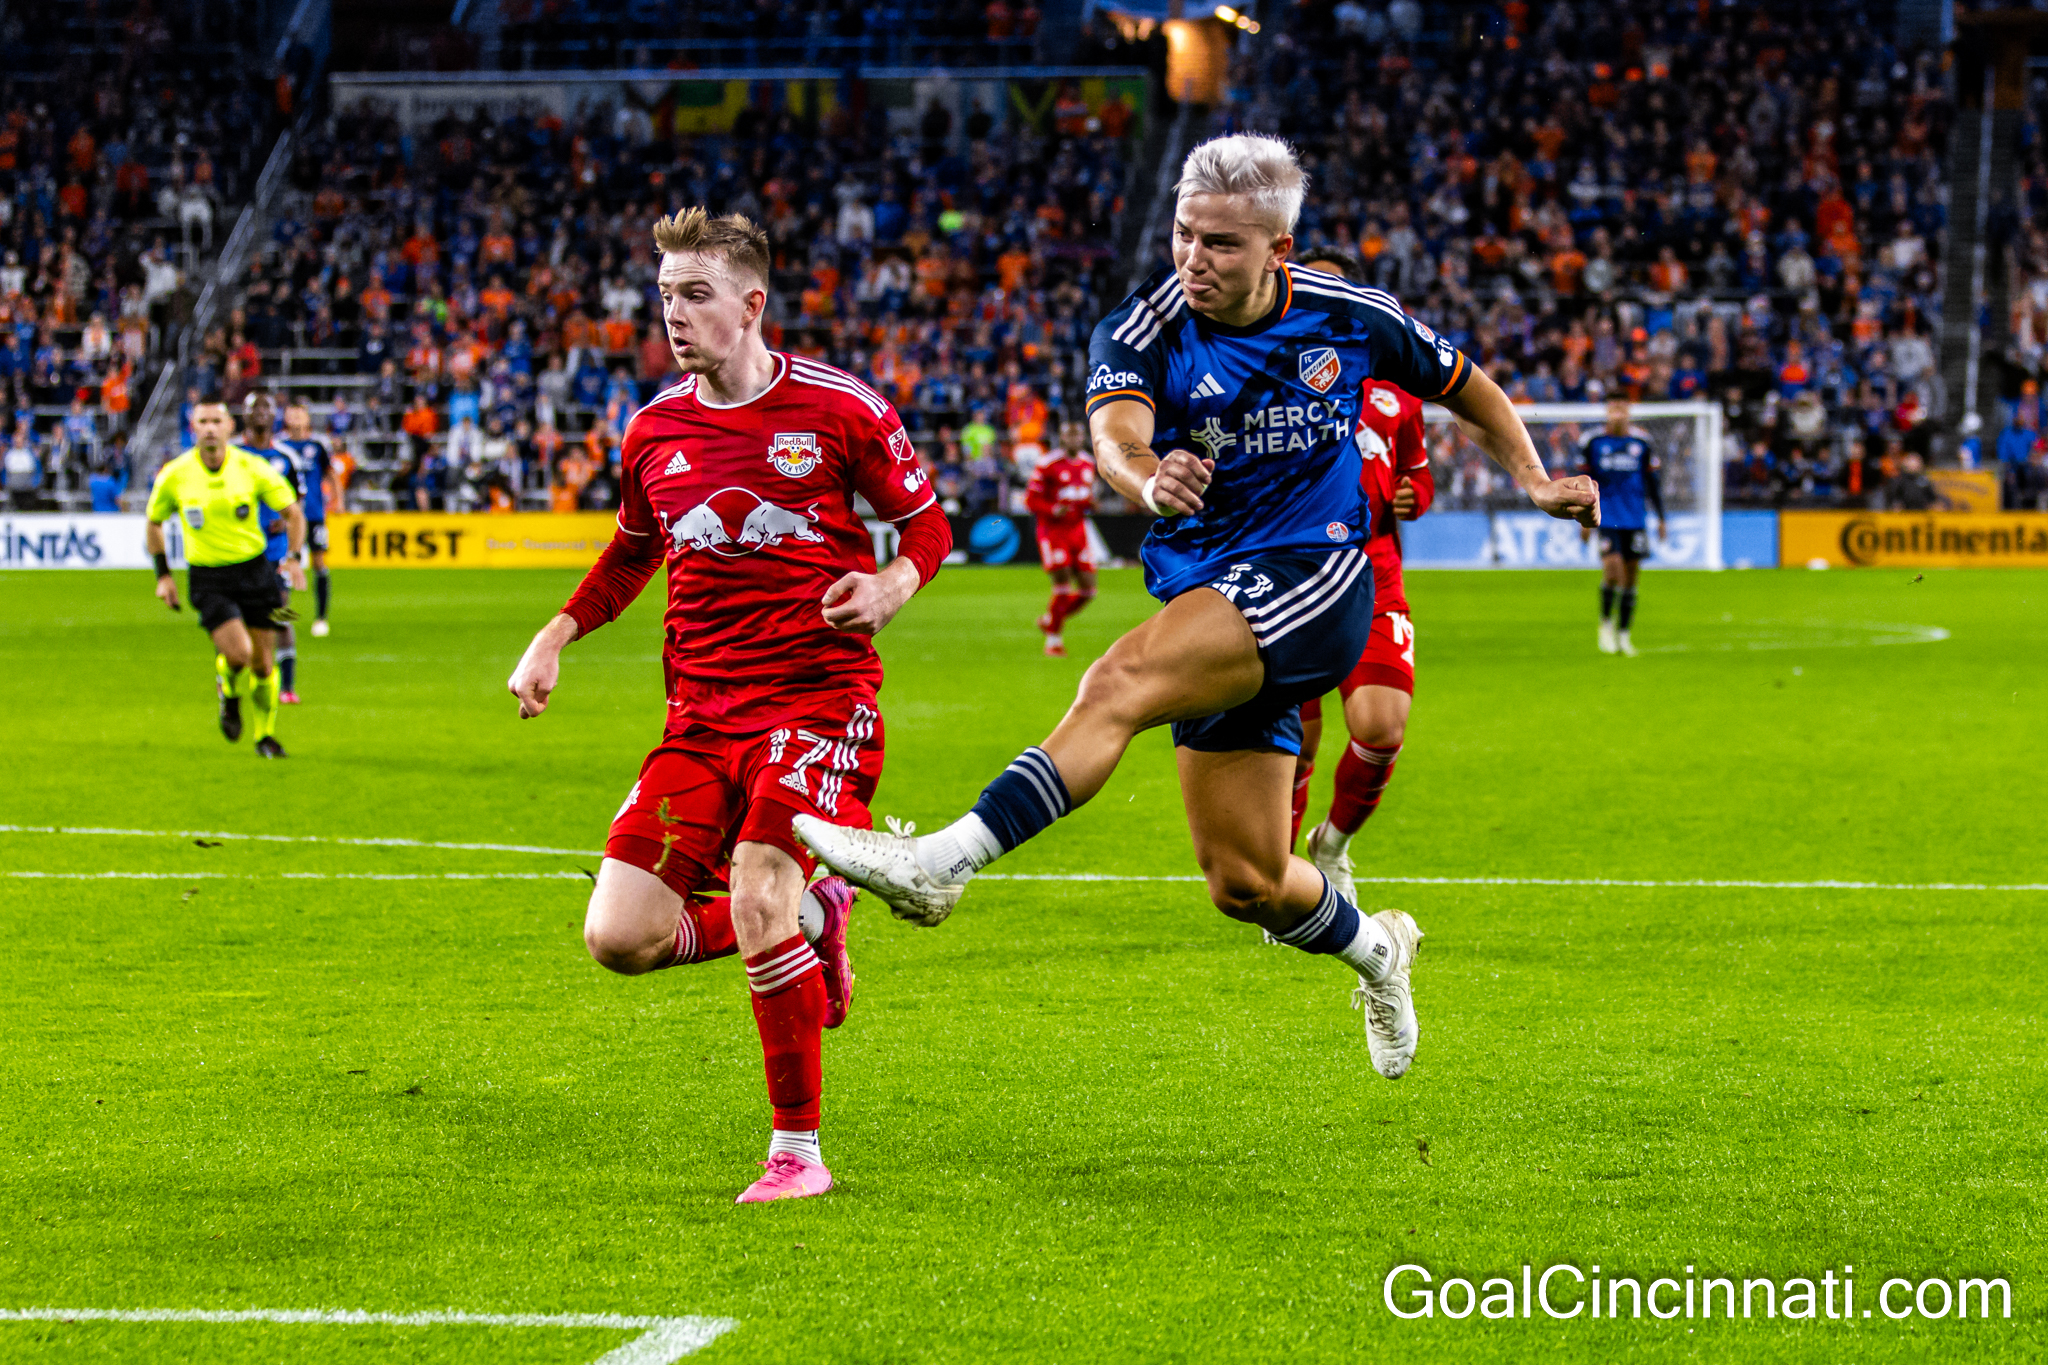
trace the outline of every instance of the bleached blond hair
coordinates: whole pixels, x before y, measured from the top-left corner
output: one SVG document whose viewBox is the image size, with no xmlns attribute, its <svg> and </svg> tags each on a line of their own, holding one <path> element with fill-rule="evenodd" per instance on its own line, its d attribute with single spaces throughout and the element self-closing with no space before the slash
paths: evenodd
<svg viewBox="0 0 2048 1365">
<path fill-rule="evenodd" d="M 1298 220 L 1309 178 L 1299 165 L 1294 149 L 1281 139 L 1258 134 L 1239 134 L 1215 138 L 1198 145 L 1187 154 L 1176 188 L 1177 196 L 1204 194 L 1244 196 L 1273 227 L 1276 237 L 1291 234 Z"/>
<path fill-rule="evenodd" d="M 735 214 L 712 218 L 702 207 L 693 207 L 658 219 L 651 230 L 657 250 L 664 254 L 703 254 L 717 257 L 733 269 L 750 275 L 766 286 L 771 266 L 770 242 L 766 231 L 743 215 Z"/>
</svg>

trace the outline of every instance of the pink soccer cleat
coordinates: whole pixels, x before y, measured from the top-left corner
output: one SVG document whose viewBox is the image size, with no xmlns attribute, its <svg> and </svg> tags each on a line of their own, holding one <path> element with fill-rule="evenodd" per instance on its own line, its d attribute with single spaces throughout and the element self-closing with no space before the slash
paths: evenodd
<svg viewBox="0 0 2048 1365">
<path fill-rule="evenodd" d="M 278 700 L 281 705 L 297 705 L 301 703 L 301 699 L 297 693 L 292 691 L 281 691 Z"/>
<path fill-rule="evenodd" d="M 762 1163 L 767 1172 L 737 1197 L 737 1204 L 807 1197 L 824 1194 L 832 1188 L 833 1181 L 829 1171 L 822 1163 L 812 1161 L 790 1152 L 777 1152 Z"/>
<path fill-rule="evenodd" d="M 826 909 L 824 929 L 813 947 L 823 967 L 826 993 L 826 1009 L 822 1025 L 827 1029 L 835 1029 L 843 1024 L 850 1009 L 854 978 L 847 946 L 847 929 L 857 890 L 840 876 L 827 876 L 809 887 Z"/>
</svg>

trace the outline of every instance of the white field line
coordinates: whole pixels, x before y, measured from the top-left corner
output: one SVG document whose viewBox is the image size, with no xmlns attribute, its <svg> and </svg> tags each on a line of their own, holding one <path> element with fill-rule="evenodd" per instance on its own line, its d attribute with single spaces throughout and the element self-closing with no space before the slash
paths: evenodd
<svg viewBox="0 0 2048 1365">
<path fill-rule="evenodd" d="M 300 1325 L 364 1325 L 410 1327 L 450 1325 L 531 1328 L 541 1327 L 635 1331 L 643 1334 L 602 1356 L 593 1365 L 667 1365 L 699 1350 L 738 1325 L 734 1319 L 696 1316 L 672 1317 L 580 1314 L 479 1314 L 448 1311 L 397 1314 L 348 1310 L 195 1310 L 153 1309 L 129 1310 L 32 1308 L 16 1310 L 0 1309 L 0 1322 L 15 1321 L 166 1323 L 274 1323 Z"/>
<path fill-rule="evenodd" d="M 1952 882 L 1896 883 L 1840 880 L 1786 881 L 1722 879 L 1652 880 L 1648 879 L 1354 876 L 1354 881 L 1370 885 L 1626 888 L 2034 892 L 2048 891 L 2048 883 L 1993 884 Z M 577 880 L 586 874 L 573 871 L 513 873 L 407 873 L 401 874 L 296 872 L 247 874 L 205 871 L 183 873 L 134 871 L 62 872 L 7 870 L 0 877 L 45 880 L 134 880 L 185 881 L 200 879 L 405 882 L 410 881 L 514 881 Z M 1200 883 L 1205 879 L 1195 875 L 1154 875 L 1089 873 L 1001 874 L 982 873 L 978 880 L 1031 882 L 1106 883 Z"/>
<path fill-rule="evenodd" d="M 1681 879 L 1667 880 L 1599 878 L 1354 876 L 1355 881 L 1376 885 L 1455 886 L 1544 886 L 1601 888 L 1946 891 L 2048 891 L 2048 883 L 2001 884 L 1954 882 L 1906 883 L 1842 880 L 1780 881 L 1748 879 Z M 0 824 L 0 833 L 32 833 L 193 838 L 511 852 L 602 858 L 603 852 L 499 844 L 435 842 L 396 838 L 345 838 L 322 836 L 249 835 L 220 832 L 147 830 Z M 300 880 L 529 880 L 572 879 L 584 873 L 567 871 L 536 873 L 429 873 L 407 874 L 292 872 L 270 874 L 117 872 L 61 873 L 18 871 L 3 874 L 17 878 L 173 880 L 267 875 Z M 1161 883 L 1201 883 L 1200 876 L 1097 873 L 979 874 L 980 880 L 1005 881 Z"/>
<path fill-rule="evenodd" d="M 245 834 L 196 830 L 152 830 L 117 828 L 49 826 L 0 824 L 0 833 L 59 834 L 133 837 L 165 837 L 362 846 L 414 848 L 462 851 L 484 851 L 591 857 L 603 857 L 602 851 L 579 850 L 502 843 L 426 841 L 399 837 L 366 838 L 308 835 Z"/>
</svg>

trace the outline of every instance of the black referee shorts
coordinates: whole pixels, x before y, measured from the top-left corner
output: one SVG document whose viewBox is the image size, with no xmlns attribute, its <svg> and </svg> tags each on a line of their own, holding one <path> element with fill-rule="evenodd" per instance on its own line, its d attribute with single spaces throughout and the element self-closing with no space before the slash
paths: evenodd
<svg viewBox="0 0 2048 1365">
<path fill-rule="evenodd" d="M 286 603 L 276 566 L 262 553 L 242 563 L 220 566 L 191 566 L 188 571 L 188 593 L 202 628 L 209 633 L 231 620 L 240 619 L 251 629 L 276 629 L 280 624 L 274 616 Z"/>
</svg>

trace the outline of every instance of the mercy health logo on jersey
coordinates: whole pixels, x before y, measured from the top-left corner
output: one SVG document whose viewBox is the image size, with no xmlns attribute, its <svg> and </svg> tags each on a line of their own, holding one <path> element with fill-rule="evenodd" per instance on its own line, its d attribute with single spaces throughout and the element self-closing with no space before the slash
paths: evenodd
<svg viewBox="0 0 2048 1365">
<path fill-rule="evenodd" d="M 724 557 L 738 557 L 780 545 L 786 537 L 805 542 L 822 542 L 824 537 L 812 528 L 817 519 L 815 503 L 808 516 L 767 501 L 745 488 L 727 487 L 684 514 L 668 527 L 670 544 L 676 552 L 709 550 Z"/>
<path fill-rule="evenodd" d="M 1330 347 L 1318 347 L 1306 350 L 1299 356 L 1299 374 L 1303 382 L 1319 393 L 1328 393 L 1338 380 L 1341 372 L 1341 361 L 1336 350 Z"/>
<path fill-rule="evenodd" d="M 767 459 L 778 472 L 790 477 L 803 477 L 816 468 L 823 457 L 816 434 L 807 433 L 779 433 L 774 436 Z"/>
<path fill-rule="evenodd" d="M 1312 401 L 1305 404 L 1277 405 L 1246 413 L 1242 420 L 1242 447 L 1245 455 L 1280 454 L 1306 450 L 1318 443 L 1340 444 L 1351 429 L 1349 420 L 1338 404 Z"/>
</svg>

